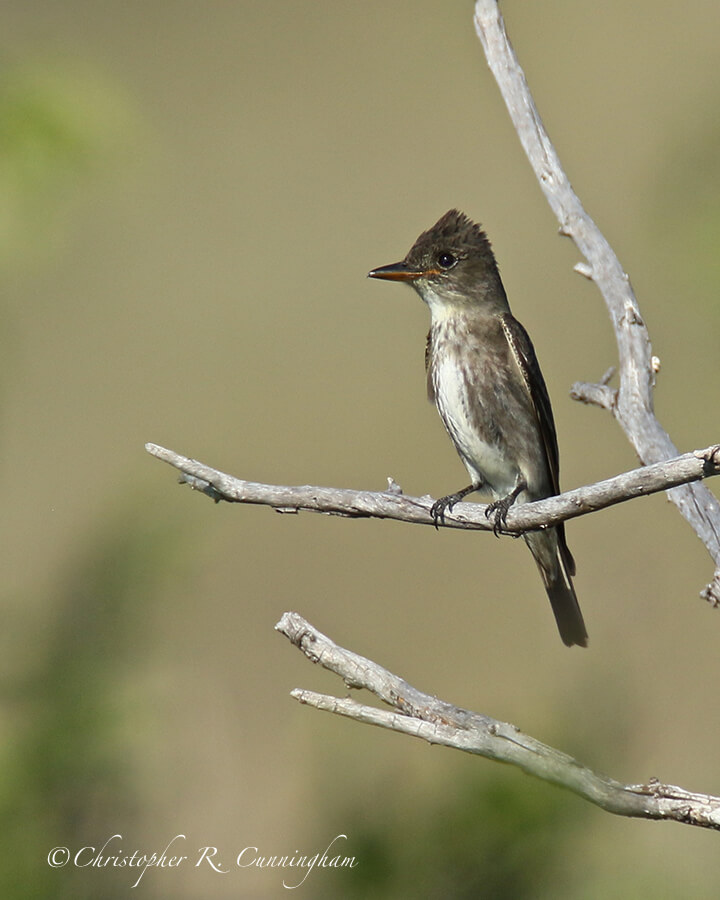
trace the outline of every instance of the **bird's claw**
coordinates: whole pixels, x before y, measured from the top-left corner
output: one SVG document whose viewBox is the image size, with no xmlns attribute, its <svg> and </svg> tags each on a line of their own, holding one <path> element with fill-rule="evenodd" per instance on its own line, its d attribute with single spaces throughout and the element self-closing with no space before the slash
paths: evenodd
<svg viewBox="0 0 720 900">
<path fill-rule="evenodd" d="M 430 509 L 430 513 L 435 529 L 438 530 L 439 524 L 444 524 L 446 510 L 452 512 L 453 507 L 460 499 L 457 494 L 451 494 L 435 501 Z"/>
<path fill-rule="evenodd" d="M 506 529 L 506 521 L 508 512 L 514 501 L 514 497 L 511 495 L 493 502 L 486 507 L 485 511 L 485 515 L 487 519 L 494 517 L 493 526 L 493 533 L 497 538 Z"/>
</svg>

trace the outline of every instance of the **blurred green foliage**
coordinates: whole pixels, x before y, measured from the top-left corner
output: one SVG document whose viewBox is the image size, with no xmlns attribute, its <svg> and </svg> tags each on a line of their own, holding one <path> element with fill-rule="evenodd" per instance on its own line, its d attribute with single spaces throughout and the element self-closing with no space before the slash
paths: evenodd
<svg viewBox="0 0 720 900">
<path fill-rule="evenodd" d="M 32 631 L 37 643 L 24 657 L 24 672 L 15 671 L 2 684 L 2 703 L 14 722 L 12 743 L 4 742 L 0 759 L 0 828 L 4 834 L 3 863 L 0 867 L 0 896 L 9 898 L 66 897 L 98 897 L 98 871 L 68 866 L 53 870 L 45 859 L 55 845 L 70 847 L 72 854 L 85 845 L 98 847 L 116 830 L 124 830 L 135 821 L 139 799 L 133 786 L 135 774 L 128 762 L 134 713 L 122 689 L 129 672 L 144 660 L 142 618 L 153 605 L 177 540 L 177 529 L 147 519 L 135 509 L 111 517 L 88 542 L 56 593 L 47 619 Z M 124 878 L 115 894 L 113 878 L 102 877 L 102 897 L 126 896 L 129 869 L 121 869 Z"/>
<path fill-rule="evenodd" d="M 488 777 L 471 777 L 451 785 L 440 801 L 429 802 L 423 797 L 406 798 L 390 818 L 386 811 L 368 806 L 349 811 L 336 819 L 352 839 L 348 844 L 359 863 L 354 869 L 339 870 L 331 896 L 383 898 L 389 900 L 411 896 L 425 900 L 475 900 L 482 897 L 497 900 L 566 896 L 577 868 L 567 857 L 569 839 L 588 819 L 592 809 L 577 798 L 554 787 L 494 766 Z"/>
<path fill-rule="evenodd" d="M 0 822 L 5 836 L 0 877 L 1 897 L 97 897 L 95 879 L 71 865 L 53 871 L 44 856 L 57 844 L 75 848 L 96 843 L 111 821 L 126 821 L 134 815 L 136 803 L 126 765 L 123 726 L 128 712 L 118 699 L 118 683 L 128 667 L 140 633 L 138 614 L 157 588 L 157 578 L 169 541 L 163 528 L 145 521 L 133 511 L 120 514 L 115 510 L 87 542 L 48 605 L 42 603 L 44 622 L 5 623 L 6 666 L 0 687 L 5 714 L 5 736 L 0 753 Z M 115 173 L 118 152 L 124 152 L 134 136 L 135 114 L 122 92 L 90 65 L 70 60 L 0 66 L 0 268 L 4 270 L 45 257 L 72 220 L 71 212 L 94 175 Z M 103 879 L 103 897 L 115 896 L 111 881 Z M 19 634 L 32 641 L 19 652 Z M 34 598 L 28 598 L 27 610 L 38 608 Z"/>
<path fill-rule="evenodd" d="M 101 173 L 106 177 L 116 170 L 117 155 L 128 153 L 137 130 L 137 117 L 132 105 L 119 87 L 106 78 L 95 68 L 77 61 L 59 61 L 53 64 L 46 62 L 0 67 L 0 266 L 4 267 L 23 260 L 31 250 L 33 258 L 48 251 L 56 234 L 67 224 L 69 207 L 79 199 L 90 175 Z"/>
</svg>

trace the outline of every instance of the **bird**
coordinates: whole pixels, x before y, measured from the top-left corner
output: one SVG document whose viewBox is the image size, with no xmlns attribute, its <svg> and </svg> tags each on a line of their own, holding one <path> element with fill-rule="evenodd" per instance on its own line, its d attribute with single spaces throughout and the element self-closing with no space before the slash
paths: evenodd
<svg viewBox="0 0 720 900">
<path fill-rule="evenodd" d="M 492 247 L 483 229 L 459 210 L 451 209 L 418 237 L 403 261 L 370 270 L 370 278 L 403 282 L 412 286 L 429 308 L 431 321 L 425 352 L 428 397 L 435 404 L 447 432 L 469 474 L 471 484 L 434 502 L 431 514 L 436 527 L 457 502 L 474 491 L 487 490 L 494 501 L 485 508 L 497 536 L 502 532 L 508 511 L 515 502 L 532 502 L 559 494 L 559 463 L 557 433 L 548 393 L 529 334 L 511 312 Z M 588 636 L 572 580 L 577 568 L 566 541 L 564 522 L 554 526 L 522 534 L 536 562 L 555 617 L 560 636 L 566 646 L 587 646 Z"/>
</svg>

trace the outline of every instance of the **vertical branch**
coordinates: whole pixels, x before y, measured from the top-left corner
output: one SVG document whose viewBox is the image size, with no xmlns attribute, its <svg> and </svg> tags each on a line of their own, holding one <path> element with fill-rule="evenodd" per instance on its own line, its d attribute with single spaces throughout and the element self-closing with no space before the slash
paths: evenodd
<svg viewBox="0 0 720 900">
<path fill-rule="evenodd" d="M 577 399 L 603 406 L 613 413 L 643 464 L 650 464 L 676 456 L 679 452 L 653 412 L 653 391 L 657 361 L 653 356 L 649 335 L 628 277 L 611 247 L 574 192 L 541 120 L 520 65 L 508 38 L 496 0 L 477 0 L 475 8 L 475 26 L 490 68 L 496 80 L 521 143 L 549 204 L 560 223 L 561 233 L 571 237 L 587 262 L 576 265 L 576 271 L 595 282 L 603 297 L 615 332 L 619 361 L 619 389 L 615 392 L 606 385 L 574 385 L 572 395 Z M 702 594 L 709 600 L 720 605 L 720 503 L 702 483 L 670 489 L 668 495 L 706 546 L 717 568 L 713 582 Z"/>
</svg>

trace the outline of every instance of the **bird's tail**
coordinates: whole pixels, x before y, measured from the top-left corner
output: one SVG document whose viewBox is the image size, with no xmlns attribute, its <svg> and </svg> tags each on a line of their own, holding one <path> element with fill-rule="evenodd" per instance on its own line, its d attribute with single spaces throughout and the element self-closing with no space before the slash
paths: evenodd
<svg viewBox="0 0 720 900">
<path fill-rule="evenodd" d="M 524 538 L 532 553 L 541 574 L 553 611 L 561 638 L 566 646 L 587 646 L 588 637 L 571 578 L 575 573 L 575 564 L 566 543 L 563 526 L 558 526 L 547 530 L 525 533 Z"/>
</svg>

